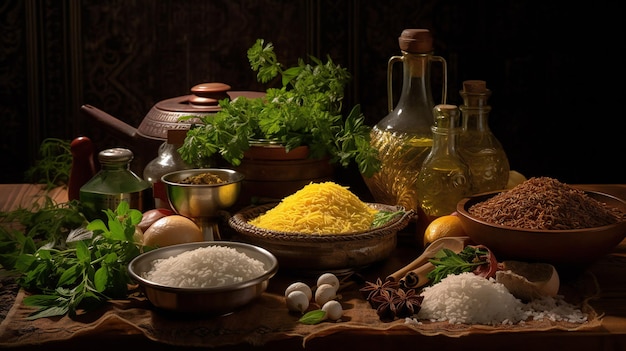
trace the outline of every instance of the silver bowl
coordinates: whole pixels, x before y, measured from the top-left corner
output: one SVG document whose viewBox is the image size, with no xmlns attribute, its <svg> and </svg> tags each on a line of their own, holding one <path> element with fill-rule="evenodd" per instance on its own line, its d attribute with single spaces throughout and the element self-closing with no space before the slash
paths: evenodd
<svg viewBox="0 0 626 351">
<path fill-rule="evenodd" d="M 141 288 L 150 302 L 156 307 L 170 311 L 193 314 L 221 315 L 230 313 L 246 305 L 259 296 L 267 289 L 269 281 L 278 271 L 278 261 L 274 255 L 262 248 L 244 243 L 228 242 L 196 242 L 169 246 L 153 250 L 138 256 L 129 263 L 128 268 L 129 275 Z M 261 275 L 247 281 L 223 286 L 203 288 L 184 288 L 167 286 L 150 281 L 142 277 L 147 272 L 151 270 L 153 260 L 167 258 L 184 252 L 207 246 L 221 246 L 233 248 L 242 253 L 263 263 L 265 270 Z"/>
<path fill-rule="evenodd" d="M 457 212 L 465 232 L 475 243 L 482 244 L 491 249 L 499 260 L 510 259 L 529 261 L 537 261 L 555 264 L 588 264 L 607 254 L 626 237 L 626 220 L 617 223 L 593 228 L 564 230 L 539 230 L 509 227 L 487 222 L 476 218 L 469 213 L 468 209 L 473 205 L 486 200 L 501 192 L 497 191 L 462 199 L 457 205 Z M 585 191 L 588 196 L 626 213 L 626 202 L 613 196 L 599 192 Z"/>
<path fill-rule="evenodd" d="M 244 178 L 243 173 L 230 169 L 207 168 L 203 169 L 190 169 L 173 172 L 163 175 L 161 179 L 165 186 L 169 203 L 176 213 L 193 219 L 203 231 L 204 239 L 208 241 L 221 239 L 217 223 L 221 211 L 233 206 L 238 199 L 241 187 L 241 183 Z M 198 175 L 204 173 L 212 173 L 226 182 L 217 184 L 185 184 L 179 183 L 188 177 Z"/>
</svg>

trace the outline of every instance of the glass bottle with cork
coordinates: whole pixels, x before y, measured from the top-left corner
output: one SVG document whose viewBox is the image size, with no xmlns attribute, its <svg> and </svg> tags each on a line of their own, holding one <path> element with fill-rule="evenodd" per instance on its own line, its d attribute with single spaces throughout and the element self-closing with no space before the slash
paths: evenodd
<svg viewBox="0 0 626 351">
<path fill-rule="evenodd" d="M 447 71 L 445 58 L 433 55 L 433 40 L 431 32 L 427 29 L 405 29 L 399 38 L 399 45 L 402 55 L 391 57 L 388 62 L 387 85 L 389 114 L 374 126 L 371 135 L 371 144 L 378 149 L 382 169 L 371 177 L 364 177 L 364 181 L 377 202 L 393 205 L 400 205 L 418 212 L 418 232 L 425 228 L 423 224 L 419 224 L 421 215 L 417 200 L 417 191 L 416 182 L 422 164 L 432 147 L 432 127 L 434 123 L 433 109 L 435 105 L 431 88 L 431 63 L 440 62 L 443 67 L 442 102 L 445 103 L 447 91 Z M 397 106 L 393 107 L 392 76 L 394 63 L 403 62 L 403 75 L 402 89 Z"/>
<path fill-rule="evenodd" d="M 459 106 L 462 120 L 462 129 L 459 139 L 459 152 L 469 166 L 472 174 L 471 182 L 473 194 L 495 191 L 505 189 L 508 181 L 510 168 L 509 161 L 501 144 L 490 129 L 488 121 L 491 107 L 487 102 L 492 93 L 486 86 L 486 80 L 465 80 L 460 94 L 463 99 L 463 105 Z"/>
<path fill-rule="evenodd" d="M 143 178 L 151 184 L 155 208 L 162 208 L 171 209 L 164 184 L 161 180 L 162 176 L 173 171 L 182 170 L 191 168 L 181 157 L 178 150 L 184 142 L 187 133 L 187 129 L 172 129 L 167 131 L 167 140 L 159 147 L 158 156 L 147 164 L 143 172 Z"/>
<path fill-rule="evenodd" d="M 432 128 L 433 136 L 433 146 L 422 166 L 417 181 L 417 200 L 429 221 L 440 216 L 452 214 L 456 209 L 457 203 L 463 198 L 471 194 L 471 173 L 469 167 L 457 150 L 457 141 L 460 130 L 460 112 L 456 105 L 441 104 L 434 107 L 435 119 L 435 124 Z"/>
<path fill-rule="evenodd" d="M 142 179 L 130 170 L 130 164 L 133 158 L 133 152 L 124 148 L 111 148 L 99 152 L 98 159 L 102 169 L 80 188 L 79 196 L 85 216 L 89 221 L 98 218 L 106 221 L 107 217 L 103 210 L 108 209 L 114 211 L 122 201 L 128 202 L 131 208 L 144 212 L 153 208 L 153 202 L 151 196 L 150 183 Z"/>
</svg>

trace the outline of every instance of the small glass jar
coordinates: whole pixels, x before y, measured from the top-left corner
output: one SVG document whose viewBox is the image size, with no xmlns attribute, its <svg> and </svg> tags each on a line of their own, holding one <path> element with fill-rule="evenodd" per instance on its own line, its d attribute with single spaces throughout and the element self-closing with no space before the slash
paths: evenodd
<svg viewBox="0 0 626 351">
<path fill-rule="evenodd" d="M 486 86 L 486 82 L 482 80 L 468 80 L 463 82 L 463 88 L 460 92 L 464 102 L 459 108 L 462 115 L 462 129 L 459 139 L 458 150 L 470 168 L 472 175 L 472 193 L 475 194 L 506 189 L 508 181 L 510 168 L 507 156 L 501 144 L 490 129 L 488 121 L 491 107 L 487 102 L 492 93 Z"/>
<path fill-rule="evenodd" d="M 98 155 L 98 159 L 101 165 L 101 170 L 85 184 L 81 187 L 79 195 L 84 214 L 89 221 L 98 218 L 106 221 L 107 217 L 103 210 L 109 209 L 115 211 L 118 205 L 123 201 L 128 202 L 131 208 L 144 212 L 149 209 L 153 208 L 153 202 L 151 196 L 150 183 L 142 179 L 130 170 L 130 163 L 134 157 L 132 151 L 124 148 L 112 148 L 101 151 Z"/>
<path fill-rule="evenodd" d="M 452 214 L 456 209 L 457 202 L 471 194 L 471 175 L 469 167 L 457 150 L 457 139 L 460 132 L 460 114 L 457 106 L 444 104 L 435 106 L 434 110 L 435 116 L 435 124 L 432 128 L 433 134 L 433 146 L 425 160 L 422 166 L 417 179 L 417 198 L 419 204 L 429 221 L 440 216 Z"/>
</svg>

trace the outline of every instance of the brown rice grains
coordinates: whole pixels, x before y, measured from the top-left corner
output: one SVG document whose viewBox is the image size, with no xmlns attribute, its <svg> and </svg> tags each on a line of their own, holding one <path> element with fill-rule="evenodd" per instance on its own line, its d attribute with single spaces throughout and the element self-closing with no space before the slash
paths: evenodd
<svg viewBox="0 0 626 351">
<path fill-rule="evenodd" d="M 475 204 L 468 209 L 469 213 L 477 218 L 487 222 L 510 227 L 530 229 L 549 230 L 562 230 L 591 228 L 615 223 L 626 219 L 626 214 L 616 208 L 611 207 L 592 198 L 583 191 L 548 177 L 533 177 L 518 185 L 512 189 L 498 194 L 482 202 Z"/>
</svg>

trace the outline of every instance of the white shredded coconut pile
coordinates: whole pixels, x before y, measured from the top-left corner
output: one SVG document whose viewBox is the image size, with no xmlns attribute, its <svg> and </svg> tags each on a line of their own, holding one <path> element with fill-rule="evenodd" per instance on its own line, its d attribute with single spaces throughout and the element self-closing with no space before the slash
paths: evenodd
<svg viewBox="0 0 626 351">
<path fill-rule="evenodd" d="M 413 324 L 419 324 L 419 320 L 444 321 L 455 324 L 483 324 L 487 325 L 514 324 L 525 321 L 531 318 L 535 320 L 549 319 L 553 321 L 566 321 L 576 323 L 582 323 L 587 321 L 587 316 L 574 306 L 566 302 L 560 297 L 545 297 L 534 300 L 526 304 L 512 295 L 505 286 L 492 279 L 486 279 L 469 272 L 456 275 L 449 275 L 433 286 L 424 288 L 421 294 L 424 298 L 416 318 L 407 318 L 404 323 Z"/>
<path fill-rule="evenodd" d="M 155 260 L 150 271 L 143 273 L 142 277 L 153 282 L 167 286 L 201 288 L 222 286 L 237 283 L 260 276 L 265 271 L 263 263 L 240 252 L 233 248 L 221 246 L 207 246 L 184 252 L 176 256 Z"/>
</svg>

